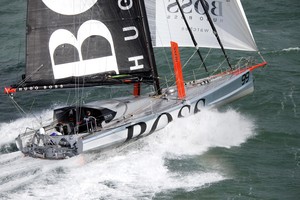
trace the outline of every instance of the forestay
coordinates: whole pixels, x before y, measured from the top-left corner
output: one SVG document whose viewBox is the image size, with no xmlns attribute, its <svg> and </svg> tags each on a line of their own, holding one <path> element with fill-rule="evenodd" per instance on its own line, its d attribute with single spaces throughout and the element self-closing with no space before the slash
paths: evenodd
<svg viewBox="0 0 300 200">
<path fill-rule="evenodd" d="M 225 49 L 252 51 L 256 51 L 257 47 L 252 34 L 240 0 L 205 0 L 206 5 L 213 20 L 217 30 Z M 151 32 L 151 36 L 153 41 L 153 45 L 157 47 L 166 47 L 170 46 L 170 41 L 175 41 L 182 47 L 189 47 L 194 46 L 192 41 L 190 38 L 186 25 L 185 25 L 175 0 L 146 0 L 146 5 Z M 199 47 L 216 48 L 220 48 L 219 44 L 213 33 L 206 16 L 204 10 L 201 5 L 200 0 L 181 0 L 180 3 L 184 13 L 193 32 Z"/>
</svg>

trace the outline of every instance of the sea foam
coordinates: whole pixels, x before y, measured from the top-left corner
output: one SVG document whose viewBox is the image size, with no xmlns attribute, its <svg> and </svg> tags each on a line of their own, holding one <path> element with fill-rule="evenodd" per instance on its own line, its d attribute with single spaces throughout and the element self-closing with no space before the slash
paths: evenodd
<svg viewBox="0 0 300 200">
<path fill-rule="evenodd" d="M 287 52 L 296 51 L 300 51 L 300 47 L 289 47 L 291 48 L 286 48 L 281 51 L 283 51 Z"/>
<path fill-rule="evenodd" d="M 233 146 L 238 146 L 254 135 L 254 121 L 234 110 L 229 110 L 222 112 L 215 110 L 204 110 L 198 114 L 183 119 L 179 119 L 168 125 L 168 127 L 149 136 L 110 151 L 87 153 L 65 160 L 53 161 L 24 157 L 18 152 L 0 155 L 5 161 L 0 166 L 0 179 L 7 180 L 0 183 L 2 197 L 34 199 L 48 198 L 79 199 L 152 199 L 156 194 L 173 191 L 180 189 L 189 191 L 197 190 L 228 178 L 224 173 L 217 170 L 206 169 L 197 165 L 190 171 L 179 165 L 177 170 L 167 161 L 171 159 L 175 162 L 180 162 L 188 157 L 197 160 L 210 148 L 219 147 L 229 148 Z M 14 123 L 26 124 L 28 119 L 21 119 Z M 7 127 L 13 124 L 1 127 Z"/>
</svg>

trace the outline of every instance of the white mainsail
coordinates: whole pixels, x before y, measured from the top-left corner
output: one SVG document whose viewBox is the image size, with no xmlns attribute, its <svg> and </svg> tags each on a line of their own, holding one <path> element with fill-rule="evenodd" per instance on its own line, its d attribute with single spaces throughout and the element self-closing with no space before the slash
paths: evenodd
<svg viewBox="0 0 300 200">
<path fill-rule="evenodd" d="M 240 0 L 206 0 L 209 12 L 218 32 L 220 38 L 223 44 L 225 49 L 249 51 L 257 51 L 257 47 L 254 39 Z M 175 41 L 182 47 L 190 47 L 194 45 L 190 37 L 186 26 L 183 20 L 175 0 L 149 0 L 146 4 L 153 43 L 155 47 L 170 47 L 170 41 Z M 204 11 L 199 0 L 182 0 L 180 3 L 192 31 L 199 47 L 212 48 L 220 48 L 219 44 L 213 33 Z"/>
</svg>

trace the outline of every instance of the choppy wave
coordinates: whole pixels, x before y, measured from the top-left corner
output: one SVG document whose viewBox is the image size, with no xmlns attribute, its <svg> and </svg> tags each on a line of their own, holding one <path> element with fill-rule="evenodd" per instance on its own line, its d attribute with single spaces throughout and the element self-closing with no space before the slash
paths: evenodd
<svg viewBox="0 0 300 200">
<path fill-rule="evenodd" d="M 171 159 L 179 162 L 188 157 L 201 157 L 209 148 L 218 147 L 229 148 L 233 146 L 238 146 L 254 135 L 254 124 L 252 120 L 233 110 L 229 110 L 223 113 L 213 110 L 205 110 L 197 115 L 183 119 L 171 124 L 165 129 L 125 146 L 101 153 L 87 153 L 67 160 L 53 161 L 23 157 L 19 151 L 0 155 L 0 198 L 25 199 L 41 199 L 45 198 L 78 199 L 151 199 L 158 193 L 181 189 L 191 191 L 205 187 L 228 178 L 222 171 L 206 169 L 198 165 L 188 166 L 180 165 L 175 169 L 170 166 L 167 161 Z M 10 127 L 26 125 L 30 119 L 21 119 L 9 124 L 0 126 L 1 133 Z M 11 142 L 8 138 L 5 142 Z"/>
<path fill-rule="evenodd" d="M 267 54 L 272 54 L 270 55 L 275 54 L 283 54 L 292 53 L 296 53 L 300 52 L 300 47 L 290 47 L 288 48 L 280 49 L 267 52 L 264 53 Z"/>
<path fill-rule="evenodd" d="M 12 143 L 14 143 L 14 139 L 18 136 L 18 134 L 25 132 L 26 128 L 36 129 L 40 127 L 42 122 L 45 123 L 49 123 L 51 120 L 53 116 L 53 111 L 47 110 L 46 110 L 42 112 L 41 113 L 32 115 L 25 118 L 21 118 L 11 122 L 7 123 L 0 123 L 0 149 L 10 145 Z"/>
<path fill-rule="evenodd" d="M 281 51 L 287 52 L 296 51 L 300 51 L 300 47 L 291 47 L 289 48 L 284 49 Z"/>
</svg>

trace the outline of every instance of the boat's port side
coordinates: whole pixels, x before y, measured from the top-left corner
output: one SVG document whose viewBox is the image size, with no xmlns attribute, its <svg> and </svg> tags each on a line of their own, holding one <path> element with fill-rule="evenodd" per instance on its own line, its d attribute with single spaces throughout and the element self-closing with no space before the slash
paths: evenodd
<svg viewBox="0 0 300 200">
<path fill-rule="evenodd" d="M 253 91 L 253 79 L 251 71 L 245 71 L 238 74 L 226 74 L 214 78 L 202 85 L 203 79 L 197 82 L 193 85 L 186 85 L 187 98 L 183 100 L 176 99 L 176 91 L 169 94 L 158 97 L 144 97 L 123 99 L 108 108 L 103 107 L 107 104 L 99 101 L 82 108 L 82 112 L 78 112 L 74 107 L 66 107 L 54 110 L 54 121 L 52 126 L 48 126 L 39 130 L 24 135 L 24 137 L 19 136 L 17 139 L 18 148 L 26 155 L 37 157 L 52 159 L 60 159 L 74 156 L 86 151 L 97 150 L 101 150 L 125 143 L 131 140 L 140 138 L 151 134 L 165 127 L 175 119 L 185 117 L 200 112 L 203 107 L 207 107 L 218 106 L 222 103 L 227 103 L 250 93 Z M 70 123 L 76 123 L 72 121 L 77 114 L 80 121 L 86 119 L 84 112 L 92 112 L 88 119 L 94 119 L 81 124 L 77 124 L 77 127 L 70 128 Z"/>
</svg>

